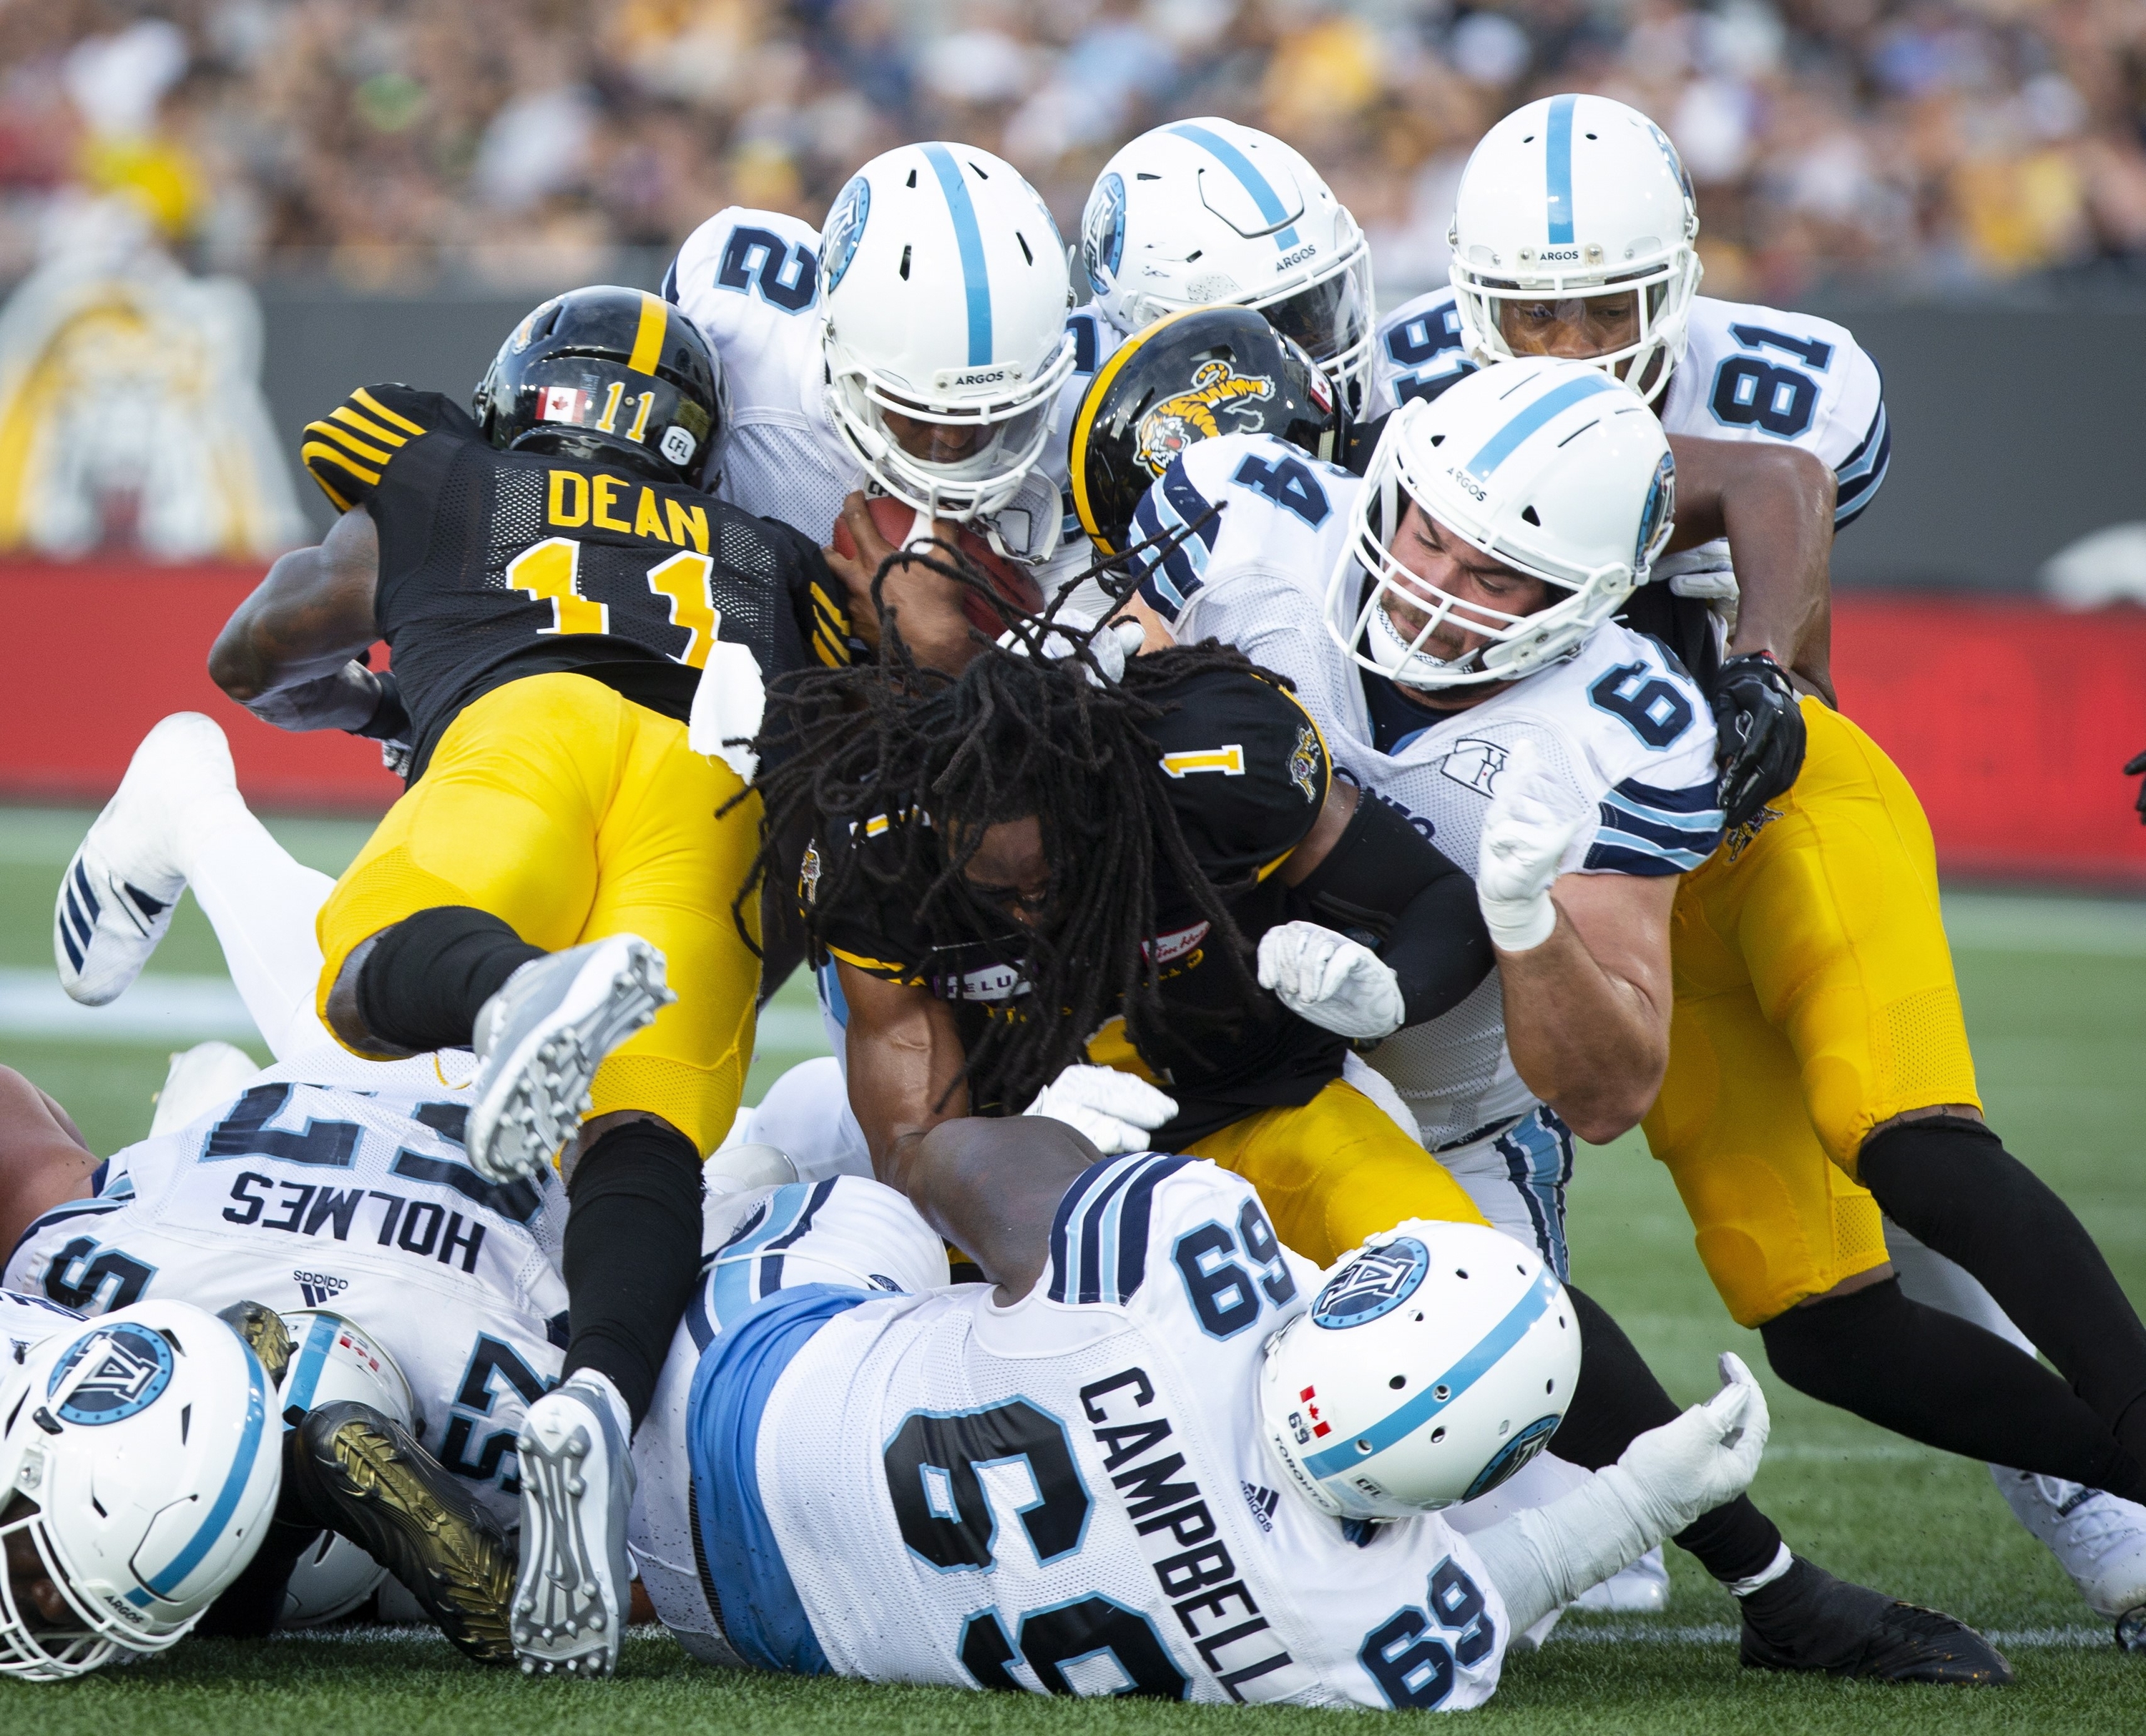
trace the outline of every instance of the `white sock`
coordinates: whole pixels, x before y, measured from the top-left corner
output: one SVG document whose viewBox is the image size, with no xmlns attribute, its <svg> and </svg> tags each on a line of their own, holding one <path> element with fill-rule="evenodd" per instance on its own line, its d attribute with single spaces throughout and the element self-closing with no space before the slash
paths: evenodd
<svg viewBox="0 0 2146 1736">
<path fill-rule="evenodd" d="M 1721 1582 L 1724 1589 L 1738 1598 L 1746 1597 L 1784 1576 L 1794 1564 L 1794 1558 L 1788 1545 L 1783 1542 L 1772 1562 L 1758 1574 L 1744 1579 Z"/>
<path fill-rule="evenodd" d="M 277 1060 L 335 1042 L 314 1011 L 322 958 L 316 933 L 316 919 L 335 881 L 295 861 L 235 796 L 228 806 L 219 802 L 210 813 L 193 816 L 179 846 L 180 865 L 217 935 L 235 985 L 263 1039 Z"/>
</svg>

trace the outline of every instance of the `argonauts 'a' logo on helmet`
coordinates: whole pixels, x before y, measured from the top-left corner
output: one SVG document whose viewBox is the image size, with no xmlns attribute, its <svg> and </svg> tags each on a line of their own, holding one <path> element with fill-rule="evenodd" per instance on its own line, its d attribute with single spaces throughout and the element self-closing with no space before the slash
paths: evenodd
<svg viewBox="0 0 2146 1736">
<path fill-rule="evenodd" d="M 154 1329 L 128 1321 L 92 1332 L 72 1346 L 54 1370 L 48 1381 L 47 1397 L 68 1386 L 67 1398 L 56 1408 L 62 1419 L 82 1425 L 102 1425 L 122 1421 L 142 1412 L 164 1392 L 172 1379 L 176 1362 L 170 1344 Z"/>
<path fill-rule="evenodd" d="M 1428 1270 L 1430 1255 L 1423 1243 L 1411 1236 L 1401 1236 L 1365 1250 L 1325 1285 L 1313 1304 L 1311 1317 L 1314 1325 L 1328 1329 L 1342 1329 L 1376 1321 L 1400 1306 L 1420 1287 Z"/>
<path fill-rule="evenodd" d="M 1081 258 L 1092 287 L 1098 294 L 1108 292 L 1121 264 L 1125 229 L 1126 197 L 1124 180 L 1113 172 L 1102 177 L 1094 188 L 1083 217 Z"/>
<path fill-rule="evenodd" d="M 1663 454 L 1650 484 L 1640 518 L 1633 570 L 1636 576 L 1650 563 L 1673 525 L 1675 506 L 1675 473 L 1673 453 Z"/>
<path fill-rule="evenodd" d="M 1200 363 L 1185 392 L 1161 401 L 1143 416 L 1136 431 L 1135 459 L 1155 476 L 1160 476 L 1187 447 L 1225 432 L 1219 419 L 1234 408 L 1272 397 L 1275 387 L 1268 376 L 1239 376 L 1230 361 L 1218 358 Z"/>
<path fill-rule="evenodd" d="M 1562 1420 L 1562 1413 L 1543 1416 L 1521 1429 L 1497 1452 L 1468 1487 L 1462 1499 L 1472 1501 L 1505 1482 L 1543 1451 Z"/>
<path fill-rule="evenodd" d="M 1662 152 L 1678 181 L 1686 201 L 1695 206 L 1695 191 L 1689 172 L 1672 141 L 1659 125 L 1649 121 L 1646 125 L 1655 142 Z"/>
<path fill-rule="evenodd" d="M 868 180 L 862 175 L 853 176 L 837 196 L 823 228 L 819 261 L 821 277 L 826 292 L 831 292 L 839 284 L 854 256 L 868 220 L 871 193 Z"/>
</svg>

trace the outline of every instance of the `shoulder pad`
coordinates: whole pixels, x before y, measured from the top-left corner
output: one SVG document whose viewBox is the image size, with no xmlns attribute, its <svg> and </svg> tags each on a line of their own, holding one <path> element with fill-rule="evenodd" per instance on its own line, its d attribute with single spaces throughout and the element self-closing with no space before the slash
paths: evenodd
<svg viewBox="0 0 2146 1736">
<path fill-rule="evenodd" d="M 397 382 L 359 388 L 327 416 L 306 426 L 300 449 L 301 462 L 338 511 L 347 511 L 368 497 L 396 456 L 414 441 L 437 430 L 473 437 L 476 427 L 464 411 L 437 393 L 420 392 Z"/>
</svg>

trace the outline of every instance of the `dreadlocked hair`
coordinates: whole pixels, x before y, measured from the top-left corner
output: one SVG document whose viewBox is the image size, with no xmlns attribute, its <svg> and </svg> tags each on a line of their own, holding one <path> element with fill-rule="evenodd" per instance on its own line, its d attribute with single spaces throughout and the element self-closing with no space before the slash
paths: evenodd
<svg viewBox="0 0 2146 1736">
<path fill-rule="evenodd" d="M 1009 631 L 998 645 L 976 633 L 976 654 L 958 676 L 919 666 L 883 605 L 880 660 L 851 667 L 803 671 L 772 686 L 761 748 L 762 845 L 735 908 L 741 914 L 764 881 L 798 875 L 801 846 L 817 857 L 804 871 L 802 919 L 815 959 L 826 956 L 831 925 L 845 908 L 911 910 L 936 945 L 981 942 L 1026 975 L 1029 994 L 986 1022 L 963 1072 L 975 1101 L 1024 1105 L 1084 1052 L 1086 1038 L 1120 1010 L 1136 1046 L 1162 1034 L 1161 975 L 1153 956 L 1159 879 L 1180 886 L 1210 929 L 1204 945 L 1250 1004 L 1259 995 L 1250 948 L 1225 902 L 1241 886 L 1216 885 L 1195 859 L 1155 771 L 1156 749 L 1143 728 L 1175 707 L 1155 695 L 1197 673 L 1253 671 L 1243 654 L 1212 641 L 1128 659 L 1120 680 L 1105 681 L 1092 642 L 1102 628 L 1060 620 L 1057 605 L 1032 614 L 1006 601 L 958 550 L 937 543 L 903 555 L 988 600 Z M 1034 929 L 1022 932 L 1006 910 L 974 893 L 964 874 L 991 825 L 1034 816 L 1051 874 L 1046 905 Z M 846 847 L 870 835 L 885 848 Z M 880 603 L 889 561 L 874 582 Z"/>
</svg>

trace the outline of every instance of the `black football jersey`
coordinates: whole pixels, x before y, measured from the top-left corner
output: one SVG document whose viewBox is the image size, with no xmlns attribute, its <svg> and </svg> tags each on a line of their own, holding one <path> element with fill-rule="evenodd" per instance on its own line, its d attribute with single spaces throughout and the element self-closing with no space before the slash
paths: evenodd
<svg viewBox="0 0 2146 1736">
<path fill-rule="evenodd" d="M 364 505 L 377 525 L 380 551 L 376 615 L 412 724 L 413 781 L 454 716 L 483 693 L 523 676 L 565 671 L 585 675 L 662 714 L 685 721 L 714 640 L 743 645 L 752 652 L 766 683 L 817 660 L 837 663 L 847 656 L 838 587 L 811 541 L 783 524 L 752 516 L 698 490 L 560 456 L 493 449 L 463 408 L 442 396 L 391 383 L 362 389 L 306 432 L 300 454 L 307 471 L 339 511 Z"/>
<path fill-rule="evenodd" d="M 1327 795 L 1331 771 L 1321 733 L 1291 693 L 1274 681 L 1227 670 L 1205 671 L 1142 695 L 1170 709 L 1145 729 L 1155 748 L 1155 766 L 1195 860 L 1220 888 L 1240 887 L 1225 901 L 1249 941 L 1303 911 L 1275 871 L 1310 831 Z M 1163 868 L 1152 950 L 1161 971 L 1166 1031 L 1139 1053 L 1180 1105 L 1179 1117 L 1155 1134 L 1155 1150 L 1177 1150 L 1260 1107 L 1305 1103 L 1340 1074 L 1346 1040 L 1300 1019 L 1265 990 L 1246 1000 L 1239 980 L 1208 955 L 1208 924 L 1185 890 Z M 966 1035 L 979 1033 L 991 1006 L 1027 994 L 1019 930 L 989 941 L 930 934 L 913 906 L 877 896 L 866 875 L 857 875 L 828 926 L 831 951 L 855 968 L 954 1000 Z M 801 875 L 801 896 L 813 900 L 826 872 L 815 840 Z M 906 821 L 881 816 L 868 819 L 855 846 L 870 850 Z M 980 1112 L 1022 1107 L 992 1103 L 992 1081 L 971 1080 L 971 1100 Z"/>
</svg>

